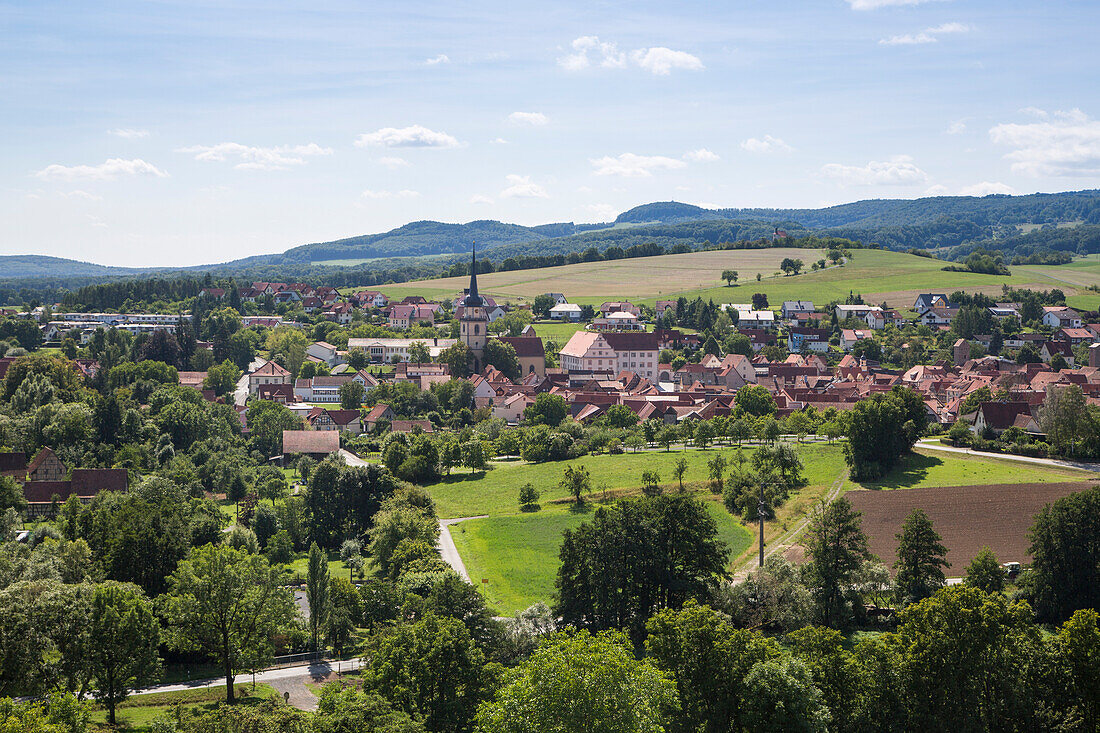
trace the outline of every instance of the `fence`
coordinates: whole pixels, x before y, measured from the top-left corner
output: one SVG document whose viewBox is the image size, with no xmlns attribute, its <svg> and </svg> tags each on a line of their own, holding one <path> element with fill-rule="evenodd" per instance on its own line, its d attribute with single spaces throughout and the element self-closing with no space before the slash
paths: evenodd
<svg viewBox="0 0 1100 733">
<path fill-rule="evenodd" d="M 264 668 L 266 670 L 283 668 L 301 665 L 305 663 L 309 663 L 329 661 L 332 659 L 328 653 L 324 651 L 317 651 L 277 656 L 273 659 L 273 664 Z"/>
</svg>

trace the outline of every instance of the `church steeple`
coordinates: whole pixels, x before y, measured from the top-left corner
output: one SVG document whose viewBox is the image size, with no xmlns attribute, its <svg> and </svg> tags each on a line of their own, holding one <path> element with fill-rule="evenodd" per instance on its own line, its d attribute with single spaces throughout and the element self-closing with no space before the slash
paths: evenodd
<svg viewBox="0 0 1100 733">
<path fill-rule="evenodd" d="M 477 264 L 476 257 L 476 242 L 473 247 L 471 259 L 471 276 L 469 289 L 464 305 L 468 307 L 478 307 L 484 305 L 483 301 L 478 293 L 478 289 L 476 277 Z"/>
</svg>

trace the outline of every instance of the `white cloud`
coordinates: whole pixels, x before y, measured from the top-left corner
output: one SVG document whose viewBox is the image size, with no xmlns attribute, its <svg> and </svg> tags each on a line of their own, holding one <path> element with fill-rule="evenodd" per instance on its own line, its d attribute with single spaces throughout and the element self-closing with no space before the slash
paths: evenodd
<svg viewBox="0 0 1100 733">
<path fill-rule="evenodd" d="M 480 194 L 475 194 L 468 200 L 472 204 L 481 204 L 490 205 L 494 203 L 494 200 L 490 197 Z"/>
<path fill-rule="evenodd" d="M 916 5 L 934 1 L 932 0 L 846 0 L 853 10 L 872 10 L 885 7 L 896 6 Z"/>
<path fill-rule="evenodd" d="M 51 165 L 35 173 L 36 177 L 45 180 L 61 180 L 65 181 L 84 180 L 113 180 L 121 176 L 144 175 L 150 175 L 163 178 L 169 176 L 166 172 L 143 160 L 137 159 L 128 160 L 116 158 L 112 158 L 98 165 L 92 166 L 87 165 L 67 166 L 56 164 Z"/>
<path fill-rule="evenodd" d="M 149 136 L 149 131 L 144 129 L 126 128 L 118 128 L 114 129 L 108 130 L 108 134 L 126 139 L 131 139 L 144 138 Z"/>
<path fill-rule="evenodd" d="M 518 111 L 510 114 L 508 120 L 517 124 L 525 124 L 535 126 L 543 126 L 547 124 L 549 120 L 545 114 L 538 112 L 522 112 Z"/>
<path fill-rule="evenodd" d="M 968 32 L 970 28 L 963 23 L 951 22 L 928 28 L 918 33 L 897 35 L 879 40 L 879 45 L 913 45 L 934 43 L 938 42 L 940 36 L 950 34 L 959 34 Z"/>
<path fill-rule="evenodd" d="M 386 190 L 364 190 L 361 195 L 366 199 L 387 199 L 402 198 L 406 199 L 420 197 L 420 192 L 406 189 L 394 192 Z"/>
<path fill-rule="evenodd" d="M 450 63 L 449 57 L 445 54 L 440 54 L 432 58 L 426 59 L 424 63 L 430 66 Z"/>
<path fill-rule="evenodd" d="M 491 144 L 505 145 L 508 144 L 508 140 L 498 137 L 491 140 L 490 141 Z"/>
<path fill-rule="evenodd" d="M 108 228 L 107 223 L 100 217 L 88 214 L 87 218 L 90 223 L 92 227 L 101 228 Z"/>
<path fill-rule="evenodd" d="M 1056 112 L 1043 121 L 1023 124 L 1007 123 L 994 126 L 989 132 L 992 143 L 1012 148 L 1004 157 L 1012 162 L 1012 170 L 1036 176 L 1087 176 L 1100 175 L 1100 120 L 1094 120 L 1077 108 L 1067 112 Z"/>
<path fill-rule="evenodd" d="M 1026 114 L 1032 115 L 1041 119 L 1050 119 L 1050 114 L 1045 110 L 1031 106 L 1021 108 L 1020 112 Z"/>
<path fill-rule="evenodd" d="M 705 67 L 699 58 L 686 52 L 673 50 L 666 47 L 655 47 L 647 49 L 639 49 L 630 53 L 631 60 L 641 68 L 655 75 L 666 76 L 670 74 L 673 69 L 693 70 L 701 70 Z"/>
<path fill-rule="evenodd" d="M 104 197 L 81 190 L 76 190 L 60 194 L 67 198 L 80 199 L 88 201 L 100 201 Z"/>
<path fill-rule="evenodd" d="M 951 135 L 957 135 L 965 132 L 967 125 L 966 118 L 952 122 L 945 131 L 946 134 Z"/>
<path fill-rule="evenodd" d="M 938 196 L 943 196 L 950 195 L 950 192 L 947 186 L 940 184 L 936 184 L 931 186 L 924 191 L 922 195 L 931 197 Z"/>
<path fill-rule="evenodd" d="M 378 159 L 379 164 L 391 170 L 394 170 L 398 168 L 405 167 L 409 165 L 408 161 L 400 157 L 394 156 L 385 156 Z"/>
<path fill-rule="evenodd" d="M 548 194 L 543 187 L 531 181 L 529 176 L 522 176 L 514 174 L 506 175 L 506 180 L 509 185 L 498 194 L 503 198 L 549 198 Z"/>
<path fill-rule="evenodd" d="M 793 151 L 794 148 L 781 139 L 766 134 L 761 138 L 750 138 L 745 140 L 741 143 L 741 147 L 748 152 L 764 154 L 773 153 L 788 153 Z"/>
<path fill-rule="evenodd" d="M 627 177 L 650 177 L 653 170 L 663 170 L 680 169 L 686 167 L 686 163 L 678 159 L 662 156 L 644 156 L 631 153 L 625 153 L 615 157 L 607 156 L 590 160 L 595 169 L 594 174 L 603 176 L 612 175 Z"/>
<path fill-rule="evenodd" d="M 992 194 L 1004 194 L 1013 195 L 1017 193 L 1016 189 L 1008 185 L 1001 182 L 994 182 L 984 181 L 979 183 L 964 187 L 959 190 L 959 195 L 980 197 Z"/>
<path fill-rule="evenodd" d="M 713 162 L 721 159 L 718 155 L 706 148 L 700 148 L 700 149 L 687 152 L 683 157 L 688 160 L 695 162 Z"/>
<path fill-rule="evenodd" d="M 414 125 L 402 128 L 382 128 L 372 133 L 360 134 L 354 142 L 357 147 L 379 146 L 392 147 L 414 147 L 447 148 L 457 147 L 459 143 L 456 138 L 446 133 L 435 131 L 420 125 Z"/>
<path fill-rule="evenodd" d="M 615 218 L 617 211 L 611 204 L 588 204 L 581 207 L 589 213 L 592 220 L 598 222 L 605 222 Z"/>
<path fill-rule="evenodd" d="M 624 69 L 632 65 L 655 75 L 668 76 L 673 69 L 693 70 L 701 70 L 705 67 L 699 58 L 689 53 L 662 47 L 640 48 L 627 53 L 619 50 L 615 43 L 602 41 L 596 36 L 581 36 L 571 43 L 572 52 L 558 59 L 559 66 L 568 71 L 581 71 L 596 64 L 604 68 Z"/>
<path fill-rule="evenodd" d="M 886 161 L 871 161 L 863 166 L 850 166 L 839 164 L 828 164 L 822 167 L 822 174 L 826 177 L 838 180 L 845 185 L 882 185 L 897 186 L 914 185 L 925 182 L 928 177 L 926 173 L 914 164 L 911 156 L 897 155 Z"/>
<path fill-rule="evenodd" d="M 230 160 L 238 160 L 234 168 L 248 170 L 284 170 L 292 166 L 305 165 L 307 157 L 332 155 L 332 148 L 324 148 L 314 143 L 290 146 L 264 147 L 247 146 L 239 143 L 226 142 L 210 146 L 199 145 L 176 149 L 176 152 L 194 154 L 194 160 L 210 162 L 224 162 Z"/>
</svg>

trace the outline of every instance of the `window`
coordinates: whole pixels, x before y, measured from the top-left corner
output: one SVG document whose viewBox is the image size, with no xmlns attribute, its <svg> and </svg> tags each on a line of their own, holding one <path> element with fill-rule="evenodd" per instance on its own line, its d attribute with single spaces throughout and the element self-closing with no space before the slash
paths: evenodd
<svg viewBox="0 0 1100 733">
<path fill-rule="evenodd" d="M 480 325 L 476 324 L 474 326 L 474 334 L 477 335 L 479 334 L 479 326 Z"/>
</svg>

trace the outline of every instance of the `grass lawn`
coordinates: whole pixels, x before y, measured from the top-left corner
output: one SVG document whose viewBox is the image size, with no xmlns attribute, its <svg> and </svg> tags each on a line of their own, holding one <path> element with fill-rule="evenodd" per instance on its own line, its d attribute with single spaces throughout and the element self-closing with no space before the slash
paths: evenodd
<svg viewBox="0 0 1100 733">
<path fill-rule="evenodd" d="M 130 697 L 117 708 L 116 716 L 119 726 L 135 731 L 147 731 L 154 720 L 171 715 L 178 704 L 187 709 L 201 711 L 212 710 L 225 699 L 225 686 L 219 686 L 178 692 L 154 693 Z M 238 705 L 254 705 L 265 699 L 279 696 L 277 691 L 268 685 L 258 684 L 253 693 L 251 683 L 246 683 L 242 675 L 237 680 Z M 106 726 L 107 710 L 97 708 L 91 715 L 92 724 Z"/>
<path fill-rule="evenodd" d="M 550 603 L 553 596 L 554 582 L 559 565 L 558 556 L 563 530 L 574 528 L 589 519 L 595 507 L 595 502 L 588 502 L 578 510 L 571 505 L 545 505 L 539 512 L 466 521 L 450 527 L 451 534 L 472 580 L 498 614 L 511 615 L 539 601 Z M 717 501 L 708 501 L 707 505 L 718 524 L 720 538 L 730 546 L 731 558 L 739 555 L 752 543 L 752 534 Z"/>
<path fill-rule="evenodd" d="M 583 330 L 585 323 L 555 322 L 537 322 L 532 324 L 537 335 L 545 341 L 554 341 L 560 346 L 564 346 L 575 332 Z"/>
</svg>

